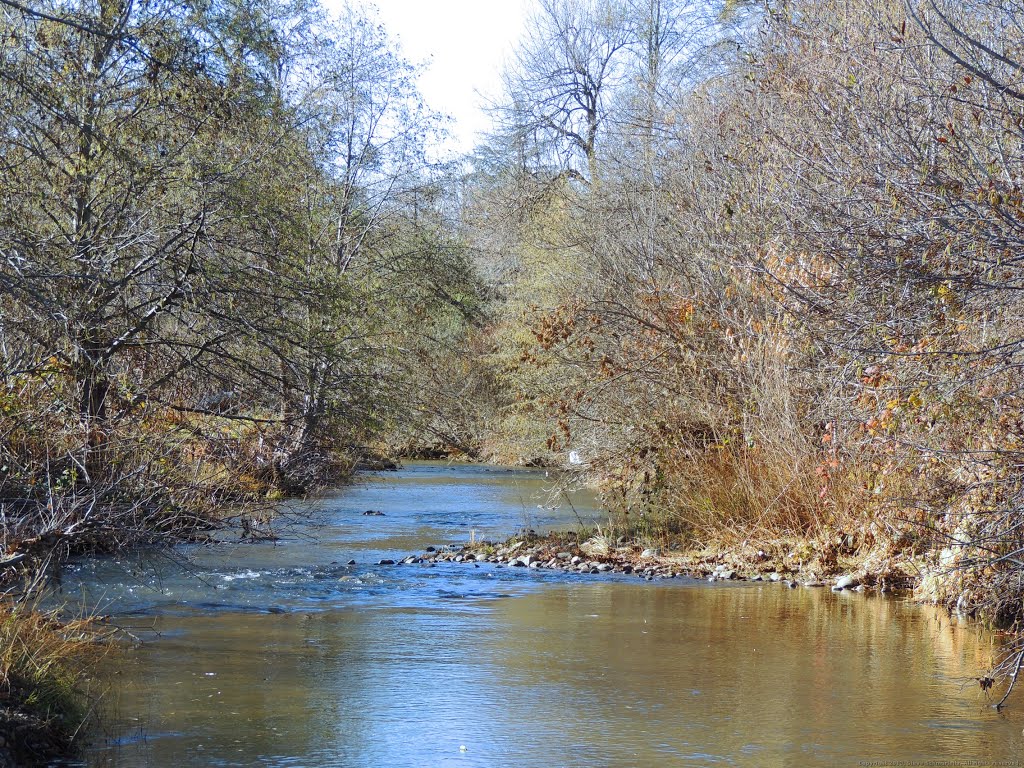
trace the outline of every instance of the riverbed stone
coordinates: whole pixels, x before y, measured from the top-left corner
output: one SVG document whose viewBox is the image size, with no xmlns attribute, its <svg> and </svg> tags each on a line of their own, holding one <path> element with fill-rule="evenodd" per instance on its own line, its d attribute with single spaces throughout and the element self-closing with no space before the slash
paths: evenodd
<svg viewBox="0 0 1024 768">
<path fill-rule="evenodd" d="M 837 579 L 834 589 L 840 590 L 852 588 L 858 585 L 859 579 L 853 574 L 847 574 Z"/>
<path fill-rule="evenodd" d="M 394 565 L 395 561 L 392 559 L 382 559 L 378 561 L 378 565 Z"/>
<path fill-rule="evenodd" d="M 640 557 L 646 559 L 651 558 L 655 558 L 660 556 L 660 551 L 656 548 L 648 548 L 643 550 Z"/>
<path fill-rule="evenodd" d="M 612 570 L 613 566 L 607 563 L 602 563 L 597 566 L 597 570 L 600 572 L 606 572 Z"/>
<path fill-rule="evenodd" d="M 577 566 L 583 561 L 581 557 L 577 555 L 578 556 L 573 556 L 570 561 L 573 566 Z"/>
<path fill-rule="evenodd" d="M 557 560 L 566 561 L 571 560 L 572 556 L 570 552 L 559 552 L 556 556 Z"/>
</svg>

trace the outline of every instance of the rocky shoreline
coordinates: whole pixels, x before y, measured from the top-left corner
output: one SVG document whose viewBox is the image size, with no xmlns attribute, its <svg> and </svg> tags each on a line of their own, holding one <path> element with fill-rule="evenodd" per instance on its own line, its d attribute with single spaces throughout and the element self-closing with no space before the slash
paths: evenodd
<svg viewBox="0 0 1024 768">
<path fill-rule="evenodd" d="M 619 540 L 613 545 L 591 539 L 581 542 L 572 535 L 554 533 L 541 536 L 514 537 L 502 543 L 483 541 L 462 546 L 427 547 L 422 554 L 411 554 L 399 559 L 382 559 L 378 565 L 489 564 L 498 567 L 533 569 L 578 574 L 607 574 L 630 575 L 646 581 L 686 578 L 710 581 L 778 583 L 791 588 L 830 588 L 835 591 L 877 592 L 883 594 L 909 591 L 916 579 L 887 562 L 874 562 L 869 558 L 848 561 L 844 567 L 825 568 L 786 563 L 762 550 L 726 552 L 667 552 Z"/>
</svg>

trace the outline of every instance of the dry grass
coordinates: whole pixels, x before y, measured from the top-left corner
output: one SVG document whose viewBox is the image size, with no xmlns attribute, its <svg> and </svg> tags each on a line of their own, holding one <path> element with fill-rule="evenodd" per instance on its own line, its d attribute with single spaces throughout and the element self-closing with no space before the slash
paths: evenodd
<svg viewBox="0 0 1024 768">
<path fill-rule="evenodd" d="M 809 540 L 840 532 L 866 540 L 869 522 L 865 509 L 863 488 L 857 470 L 821 453 L 793 451 L 775 448 L 712 449 L 661 458 L 659 486 L 649 494 L 632 494 L 616 511 L 616 535 L 687 548 L 753 541 Z"/>
<path fill-rule="evenodd" d="M 789 455 L 771 450 L 718 451 L 686 462 L 671 472 L 672 480 L 665 494 L 669 516 L 675 520 L 676 527 L 683 528 L 698 540 L 719 539 L 724 535 L 770 539 L 812 537 L 825 530 L 834 528 L 839 518 L 848 515 L 854 491 L 848 477 L 814 455 Z"/>
<path fill-rule="evenodd" d="M 101 636 L 95 623 L 87 620 L 61 621 L 51 613 L 34 610 L 25 605 L 0 605 L 0 714 L 5 722 L 7 747 L 18 761 L 30 762 L 68 753 L 91 716 L 96 693 L 91 678 L 91 672 L 110 646 L 99 642 Z"/>
</svg>

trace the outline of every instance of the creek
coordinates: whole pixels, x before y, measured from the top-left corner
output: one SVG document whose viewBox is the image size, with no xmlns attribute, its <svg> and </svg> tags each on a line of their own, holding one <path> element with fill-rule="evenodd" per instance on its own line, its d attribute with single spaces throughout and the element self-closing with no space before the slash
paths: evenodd
<svg viewBox="0 0 1024 768">
<path fill-rule="evenodd" d="M 516 766 L 790 766 L 891 764 L 1016 765 L 1024 751 L 1022 704 L 997 714 L 970 678 L 988 665 L 996 637 L 905 600 L 766 583 L 710 583 L 680 578 L 647 582 L 621 574 L 577 574 L 484 564 L 376 565 L 432 546 L 504 538 L 519 529 L 568 528 L 601 520 L 595 500 L 583 492 L 549 505 L 545 472 L 413 462 L 398 472 L 371 474 L 297 512 L 277 542 L 197 546 L 173 553 L 82 561 L 64 579 L 63 600 L 105 613 L 143 641 L 111 662 L 105 728 L 84 757 L 84 765 L 128 768 L 175 766 Z"/>
</svg>

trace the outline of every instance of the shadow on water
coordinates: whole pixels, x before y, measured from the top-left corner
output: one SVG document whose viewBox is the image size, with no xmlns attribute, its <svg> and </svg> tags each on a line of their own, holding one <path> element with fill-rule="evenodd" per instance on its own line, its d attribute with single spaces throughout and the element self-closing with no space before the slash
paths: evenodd
<svg viewBox="0 0 1024 768">
<path fill-rule="evenodd" d="M 862 761 L 974 760 L 980 765 L 1013 764 L 1024 751 L 1020 714 L 996 714 L 963 678 L 988 663 L 993 638 L 950 622 L 942 613 L 891 600 L 817 590 L 789 590 L 777 585 L 716 586 L 686 581 L 640 584 L 623 577 L 566 576 L 487 566 L 374 566 L 377 557 L 467 538 L 465 526 L 492 537 L 519 527 L 523 510 L 544 487 L 543 473 L 493 472 L 484 468 L 417 465 L 396 475 L 379 477 L 321 500 L 317 523 L 284 544 L 202 549 L 184 567 L 140 562 L 85 564 L 67 588 L 81 600 L 105 600 L 121 622 L 137 627 L 147 641 L 118 663 L 109 739 L 99 740 L 86 760 L 92 766 L 690 766 L 856 765 Z M 572 511 L 540 509 L 535 526 L 573 525 Z M 580 496 L 573 504 L 586 515 L 597 516 L 593 501 Z M 362 517 L 367 508 L 386 512 L 383 517 Z"/>
</svg>

